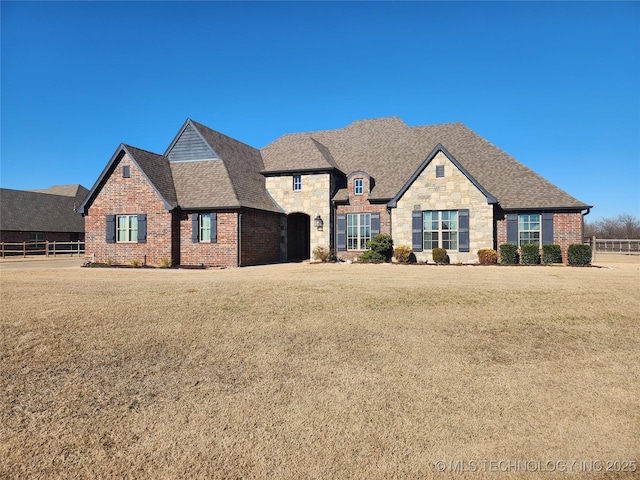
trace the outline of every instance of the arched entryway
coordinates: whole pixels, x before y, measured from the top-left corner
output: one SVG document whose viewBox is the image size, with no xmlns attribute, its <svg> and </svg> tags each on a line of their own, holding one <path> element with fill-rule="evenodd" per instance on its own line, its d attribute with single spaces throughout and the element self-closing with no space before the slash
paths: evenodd
<svg viewBox="0 0 640 480">
<path fill-rule="evenodd" d="M 287 216 L 287 261 L 310 259 L 310 216 L 303 213 L 293 213 Z"/>
</svg>

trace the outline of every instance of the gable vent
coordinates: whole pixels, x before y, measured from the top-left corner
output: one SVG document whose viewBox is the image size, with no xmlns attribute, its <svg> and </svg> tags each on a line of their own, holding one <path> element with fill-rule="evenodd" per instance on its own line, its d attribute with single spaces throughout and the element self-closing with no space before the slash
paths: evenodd
<svg viewBox="0 0 640 480">
<path fill-rule="evenodd" d="M 188 124 L 167 155 L 171 162 L 192 161 L 201 160 L 220 159 L 217 154 L 202 138 L 191 124 Z"/>
</svg>

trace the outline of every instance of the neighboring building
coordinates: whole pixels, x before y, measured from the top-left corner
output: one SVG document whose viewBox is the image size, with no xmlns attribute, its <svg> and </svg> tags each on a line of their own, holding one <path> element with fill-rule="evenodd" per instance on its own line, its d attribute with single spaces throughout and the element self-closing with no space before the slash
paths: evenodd
<svg viewBox="0 0 640 480">
<path fill-rule="evenodd" d="M 76 208 L 82 203 L 89 191 L 85 187 L 76 184 L 54 186 L 48 189 L 27 191 L 7 189 L 0 189 L 0 241 L 9 243 L 20 242 L 55 242 L 84 241 L 85 226 L 83 218 L 76 212 Z"/>
<path fill-rule="evenodd" d="M 592 207 L 573 198 L 461 124 L 455 123 L 411 128 L 396 117 L 355 122 L 342 129 L 285 135 L 260 151 L 188 119 L 162 156 L 125 145 L 119 146 L 79 210 L 85 216 L 87 236 L 86 256 L 114 263 L 130 263 L 135 260 L 156 265 L 167 259 L 183 265 L 238 266 L 308 258 L 315 246 L 329 246 L 340 259 L 355 259 L 365 248 L 366 241 L 379 232 L 391 234 L 395 245 L 412 246 L 418 260 L 430 261 L 432 247 L 445 247 L 452 262 L 476 263 L 479 248 L 497 248 L 500 243 L 558 243 L 562 248 L 565 261 L 568 244 L 582 242 L 583 216 Z"/>
</svg>

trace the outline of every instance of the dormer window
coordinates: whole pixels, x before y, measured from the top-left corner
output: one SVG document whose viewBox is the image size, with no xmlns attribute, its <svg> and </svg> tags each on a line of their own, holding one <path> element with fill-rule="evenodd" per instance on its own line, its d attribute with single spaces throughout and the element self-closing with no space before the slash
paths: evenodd
<svg viewBox="0 0 640 480">
<path fill-rule="evenodd" d="M 361 178 L 356 178 L 354 181 L 354 194 L 357 195 L 362 195 L 363 193 L 363 179 Z"/>
<path fill-rule="evenodd" d="M 296 191 L 301 191 L 302 182 L 301 177 L 301 175 L 295 175 L 293 178 L 293 190 Z"/>
</svg>

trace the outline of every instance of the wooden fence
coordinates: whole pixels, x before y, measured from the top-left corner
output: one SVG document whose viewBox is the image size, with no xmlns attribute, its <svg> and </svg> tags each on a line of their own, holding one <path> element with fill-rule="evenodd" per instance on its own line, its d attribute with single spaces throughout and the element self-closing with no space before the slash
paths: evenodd
<svg viewBox="0 0 640 480">
<path fill-rule="evenodd" d="M 585 243 L 590 244 L 594 253 L 618 253 L 636 255 L 640 254 L 640 239 L 602 239 L 594 237 L 585 239 Z"/>
<path fill-rule="evenodd" d="M 2 259 L 9 256 L 21 256 L 25 258 L 29 256 L 43 255 L 47 257 L 63 254 L 72 256 L 77 254 L 78 258 L 82 254 L 84 254 L 85 244 L 83 241 L 56 242 L 45 241 L 43 242 L 0 242 L 0 255 Z"/>
</svg>

